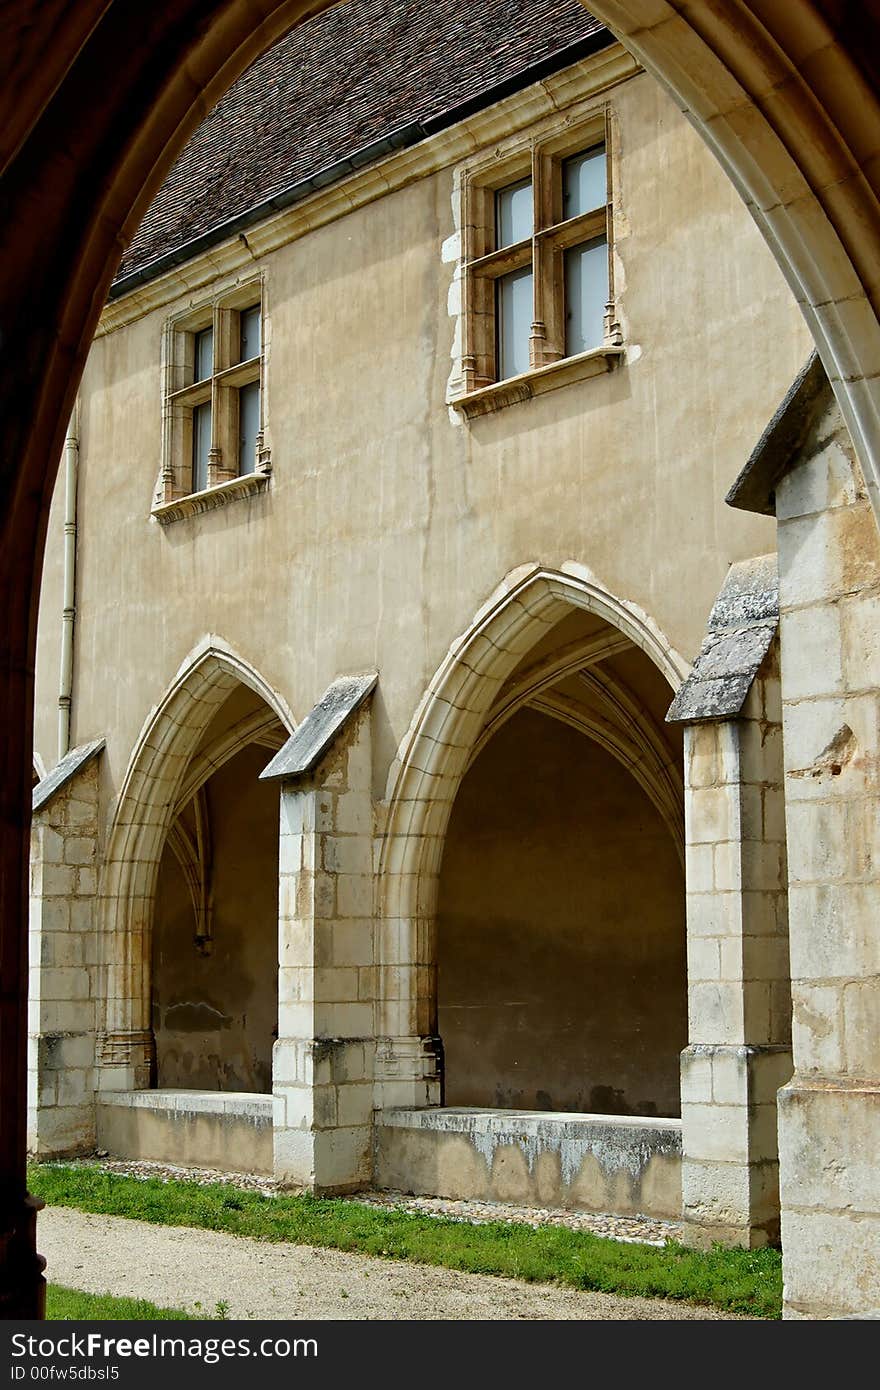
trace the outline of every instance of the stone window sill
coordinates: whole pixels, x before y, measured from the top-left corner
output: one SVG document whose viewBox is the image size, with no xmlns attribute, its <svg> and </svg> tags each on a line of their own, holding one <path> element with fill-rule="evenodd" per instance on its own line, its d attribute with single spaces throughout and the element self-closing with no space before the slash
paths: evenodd
<svg viewBox="0 0 880 1390">
<path fill-rule="evenodd" d="M 159 503 L 152 508 L 151 515 L 163 526 L 182 519 L 210 511 L 240 499 L 253 496 L 268 489 L 270 475 L 268 469 L 241 476 L 212 486 L 202 491 L 182 497 L 166 503 Z"/>
<path fill-rule="evenodd" d="M 520 401 L 524 401 L 549 391 L 611 371 L 623 356 L 626 349 L 620 346 L 604 345 L 598 348 L 543 366 L 465 394 L 449 402 L 468 419 L 476 418 Z"/>
</svg>

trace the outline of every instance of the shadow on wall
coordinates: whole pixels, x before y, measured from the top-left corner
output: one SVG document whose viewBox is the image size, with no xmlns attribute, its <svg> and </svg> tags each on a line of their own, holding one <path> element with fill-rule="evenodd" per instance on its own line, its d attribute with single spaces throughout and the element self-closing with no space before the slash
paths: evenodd
<svg viewBox="0 0 880 1390">
<path fill-rule="evenodd" d="M 536 1110 L 674 1116 L 679 1114 L 679 1054 L 687 1040 L 684 873 L 669 830 L 649 799 L 621 764 L 583 734 L 528 708 L 516 714 L 489 742 L 464 779 L 453 808 L 441 872 L 439 912 L 439 1028 L 445 1044 L 446 1104 Z"/>
<path fill-rule="evenodd" d="M 209 946 L 196 941 L 193 904 L 186 881 L 171 847 L 166 843 L 159 871 L 153 938 L 153 990 L 152 1019 L 156 1042 L 158 1087 L 257 1092 L 272 1091 L 272 1048 L 277 1024 L 278 789 L 257 780 L 270 755 L 264 747 L 250 746 L 233 757 L 206 783 L 211 839 L 212 938 Z"/>
</svg>

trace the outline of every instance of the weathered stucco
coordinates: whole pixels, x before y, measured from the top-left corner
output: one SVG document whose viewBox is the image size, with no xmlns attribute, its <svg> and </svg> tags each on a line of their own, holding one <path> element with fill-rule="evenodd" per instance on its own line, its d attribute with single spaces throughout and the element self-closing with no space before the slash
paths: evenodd
<svg viewBox="0 0 880 1390">
<path fill-rule="evenodd" d="M 83 378 L 74 741 L 106 735 L 109 794 L 118 787 L 139 730 L 184 657 L 207 632 L 221 633 L 303 717 L 335 675 L 378 668 L 382 684 L 374 750 L 376 787 L 450 641 L 505 574 L 526 561 L 584 561 L 607 587 L 650 614 L 678 652 L 697 652 L 706 618 L 730 561 L 768 550 L 773 523 L 725 509 L 722 497 L 808 350 L 808 335 L 781 276 L 731 186 L 687 123 L 649 77 L 638 77 L 612 92 L 620 155 L 616 172 L 618 285 L 628 357 L 617 371 L 463 425 L 445 404 L 454 326 L 447 304 L 454 273 L 452 170 L 425 178 L 315 230 L 264 258 L 267 368 L 266 409 L 274 472 L 269 493 L 163 528 L 148 516 L 161 460 L 160 353 L 164 319 L 190 302 L 185 296 L 96 341 Z M 38 662 L 37 748 L 50 764 L 55 732 L 61 515 L 56 503 L 51 518 Z"/>
<path fill-rule="evenodd" d="M 445 1107 L 438 1110 L 390 1110 L 383 1113 L 376 1127 L 375 1180 L 380 1187 L 467 1199 L 678 1218 L 681 1200 L 681 1133 L 678 1121 L 556 1114 L 549 1116 L 526 1112 Z"/>
<path fill-rule="evenodd" d="M 174 1162 L 183 1166 L 212 1168 L 224 1172 L 240 1172 L 270 1175 L 272 1171 L 272 1098 L 227 1092 L 221 1097 L 213 1092 L 163 1090 L 155 1091 L 120 1092 L 101 1101 L 97 1107 L 97 1145 L 111 1154 L 139 1160 L 167 1161 L 172 1154 Z"/>
<path fill-rule="evenodd" d="M 494 764 L 498 814 L 518 807 L 496 787 L 525 765 L 516 729 L 533 720 L 553 731 L 535 766 L 565 765 L 555 780 L 536 772 L 520 784 L 515 876 L 505 869 L 510 818 L 492 847 L 494 887 L 472 858 L 480 829 L 451 830 L 446 872 L 463 880 L 441 926 L 441 983 L 467 971 L 480 933 L 487 993 L 474 1000 L 485 1067 L 481 1099 L 523 1105 L 677 1112 L 675 1057 L 683 1043 L 682 780 L 679 751 L 661 716 L 703 637 L 706 618 L 730 564 L 771 548 L 772 522 L 726 511 L 721 498 L 807 351 L 807 335 L 779 273 L 725 179 L 679 113 L 646 76 L 587 98 L 589 62 L 548 88 L 508 99 L 423 178 L 398 170 L 390 192 L 377 171 L 367 202 L 300 205 L 291 241 L 259 255 L 260 230 L 147 288 L 127 322 L 124 298 L 93 347 L 82 388 L 73 740 L 105 737 L 94 838 L 100 957 L 83 977 L 96 1017 L 99 1129 L 111 1146 L 160 1147 L 197 1124 L 114 1099 L 150 1082 L 153 997 L 160 1083 L 209 1088 L 223 1116 L 223 1087 L 266 1087 L 275 982 L 278 1032 L 271 1057 L 273 1172 L 285 1184 L 346 1191 L 370 1180 L 375 1110 L 439 1104 L 444 1011 L 438 1037 L 436 889 L 447 819 L 470 759 L 477 758 L 457 811 L 467 829 L 469 791 Z M 615 370 L 467 422 L 446 403 L 458 329 L 457 160 L 531 134 L 524 112 L 539 111 L 548 134 L 576 108 L 579 119 L 607 102 L 613 136 L 615 296 L 625 351 Z M 272 481 L 252 496 L 162 525 L 149 515 L 162 460 L 162 337 L 167 320 L 258 272 L 263 276 L 266 444 Z M 190 766 L 214 756 L 255 692 L 288 734 L 340 674 L 378 671 L 376 688 L 341 742 L 299 781 L 282 779 L 279 862 L 278 790 L 255 779 L 272 755 L 265 746 L 239 754 L 254 778 L 234 785 L 232 762 L 211 778 L 215 955 L 195 951 L 184 887 L 166 854 L 154 913 L 155 875 Z M 521 942 L 540 940 L 553 1026 L 528 1004 L 528 1081 L 510 1082 L 511 1051 L 482 1047 L 514 993 L 489 938 L 519 881 Z M 53 506 L 39 643 L 37 749 L 50 764 L 57 692 L 59 509 Z M 566 1182 L 568 1200 L 639 1209 L 654 1181 L 668 1212 L 680 1206 L 679 1161 L 649 1155 L 640 1180 Z M 504 702 L 561 652 L 564 666 L 527 697 L 541 713 L 512 717 Z M 449 1087 L 461 1085 L 464 1034 L 449 1025 Z M 525 1151 L 512 1141 L 502 1169 L 530 1192 Z M 197 1125 L 211 1133 L 186 1153 L 217 1153 L 209 1105 Z M 540 904 L 536 863 L 558 877 Z M 583 1014 L 581 979 L 591 980 L 593 1007 Z M 463 932 L 479 892 L 480 928 Z M 278 887 L 277 939 L 269 898 Z"/>
</svg>

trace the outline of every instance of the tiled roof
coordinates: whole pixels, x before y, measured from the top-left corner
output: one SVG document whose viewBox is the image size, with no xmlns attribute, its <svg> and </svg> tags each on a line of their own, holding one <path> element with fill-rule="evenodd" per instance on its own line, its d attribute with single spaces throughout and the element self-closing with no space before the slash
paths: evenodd
<svg viewBox="0 0 880 1390">
<path fill-rule="evenodd" d="M 116 283 L 117 294 L 131 275 L 149 273 L 152 264 L 288 188 L 413 124 L 438 128 L 463 106 L 483 104 L 580 56 L 575 45 L 602 47 L 611 37 L 577 0 L 350 0 L 298 26 L 273 46 L 242 75 L 192 137 L 147 212 L 121 264 Z"/>
</svg>

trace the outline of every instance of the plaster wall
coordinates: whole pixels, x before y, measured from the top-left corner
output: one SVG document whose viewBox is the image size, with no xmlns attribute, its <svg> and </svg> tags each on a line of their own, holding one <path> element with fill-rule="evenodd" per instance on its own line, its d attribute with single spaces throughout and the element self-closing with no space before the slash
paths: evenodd
<svg viewBox="0 0 880 1390">
<path fill-rule="evenodd" d="M 148 515 L 160 466 L 161 402 L 160 346 L 165 318 L 199 298 L 185 295 L 96 340 L 83 378 L 76 653 L 73 740 L 107 735 L 105 806 L 118 788 L 137 734 L 183 659 L 207 631 L 219 632 L 283 694 L 299 719 L 340 670 L 380 669 L 373 738 L 374 792 L 383 790 L 387 767 L 432 672 L 500 578 L 525 561 L 586 563 L 605 587 L 645 609 L 682 654 L 697 650 L 707 613 L 730 561 L 770 547 L 771 522 L 726 511 L 720 499 L 807 351 L 808 336 L 782 277 L 723 172 L 652 78 L 640 75 L 594 101 L 610 101 L 616 135 L 616 279 L 628 361 L 613 372 L 465 424 L 445 404 L 455 329 L 449 301 L 455 270 L 453 170 L 444 168 L 307 233 L 252 266 L 266 275 L 266 427 L 274 471 L 268 493 L 162 528 Z M 38 660 L 37 748 L 51 765 L 55 734 L 61 517 L 56 499 L 51 520 Z"/>
</svg>

